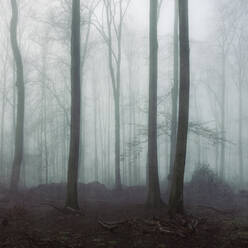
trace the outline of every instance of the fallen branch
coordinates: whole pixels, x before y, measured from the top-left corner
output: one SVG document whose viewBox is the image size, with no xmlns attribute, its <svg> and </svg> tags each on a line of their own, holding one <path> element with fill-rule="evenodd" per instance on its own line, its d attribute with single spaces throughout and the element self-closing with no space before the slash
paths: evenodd
<svg viewBox="0 0 248 248">
<path fill-rule="evenodd" d="M 113 225 L 103 222 L 105 221 L 99 220 L 98 221 L 98 222 L 103 228 L 109 230 L 107 231 L 112 231 L 119 227 L 118 225 L 111 224 Z"/>
<path fill-rule="evenodd" d="M 73 214 L 76 215 L 82 215 L 82 212 L 78 210 L 68 207 L 64 208 L 60 208 L 52 204 L 48 203 L 43 203 L 40 205 L 48 206 L 56 210 L 65 215 Z"/>
</svg>

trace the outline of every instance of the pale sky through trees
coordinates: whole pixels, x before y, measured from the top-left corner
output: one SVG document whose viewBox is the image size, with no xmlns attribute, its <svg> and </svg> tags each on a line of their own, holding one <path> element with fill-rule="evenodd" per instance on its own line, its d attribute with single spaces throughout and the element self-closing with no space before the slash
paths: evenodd
<svg viewBox="0 0 248 248">
<path fill-rule="evenodd" d="M 214 0 L 189 0 L 189 12 L 190 36 L 194 38 L 200 39 L 204 39 L 211 31 L 211 26 L 212 24 L 210 20 L 213 16 L 215 10 L 214 5 Z M 135 0 L 131 2 L 130 15 L 130 20 L 132 23 L 137 24 L 137 27 L 142 30 L 143 29 L 148 28 L 148 19 L 145 17 L 148 15 L 149 7 L 149 1 L 143 0 Z M 159 23 L 159 35 L 167 34 L 168 33 L 172 33 L 173 27 L 173 18 L 174 14 L 173 10 L 174 4 L 172 0 L 164 0 L 164 2 L 161 11 Z M 136 28 L 134 24 L 133 28 Z"/>
<path fill-rule="evenodd" d="M 189 8 L 190 16 L 189 14 L 190 33 L 190 37 L 195 39 L 202 40 L 208 36 L 211 31 L 211 27 L 213 27 L 213 23 L 210 19 L 214 18 L 215 8 L 214 4 L 215 0 L 189 0 Z M 148 29 L 148 21 L 147 17 L 149 9 L 149 1 L 145 0 L 132 0 L 128 13 L 128 18 L 127 22 L 133 24 L 132 27 L 135 31 L 136 30 L 144 31 Z M 174 4 L 172 0 L 164 0 L 163 7 L 162 5 L 159 23 L 159 27 L 158 31 L 160 36 L 165 34 L 172 33 L 173 29 L 173 18 L 174 14 L 173 10 Z M 34 6 L 40 6 L 40 11 L 44 13 L 47 8 L 49 8 L 49 4 L 52 5 L 52 0 L 37 0 Z M 0 7 L 4 7 L 0 12 L 7 13 L 9 10 L 5 4 Z M 28 2 L 28 0 L 25 0 L 25 3 Z M 34 7 L 35 11 L 38 9 Z M 6 19 L 6 16 L 3 18 Z"/>
</svg>

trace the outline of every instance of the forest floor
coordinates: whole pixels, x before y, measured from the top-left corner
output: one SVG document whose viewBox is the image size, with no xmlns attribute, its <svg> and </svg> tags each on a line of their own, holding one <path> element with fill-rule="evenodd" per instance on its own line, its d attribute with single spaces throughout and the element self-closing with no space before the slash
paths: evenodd
<svg viewBox="0 0 248 248">
<path fill-rule="evenodd" d="M 204 206 L 187 207 L 187 216 L 178 216 L 172 220 L 168 216 L 166 207 L 155 211 L 148 210 L 143 203 L 145 199 L 145 188 L 139 187 L 127 188 L 120 193 L 108 190 L 101 184 L 94 183 L 80 187 L 79 194 L 81 211 L 63 210 L 65 185 L 43 185 L 30 190 L 25 190 L 14 197 L 0 200 L 0 247 L 12 248 L 16 247 L 51 248 L 101 247 L 118 248 L 152 247 L 157 248 L 205 248 L 229 248 L 248 247 L 248 213 L 247 208 L 219 208 Z"/>
</svg>

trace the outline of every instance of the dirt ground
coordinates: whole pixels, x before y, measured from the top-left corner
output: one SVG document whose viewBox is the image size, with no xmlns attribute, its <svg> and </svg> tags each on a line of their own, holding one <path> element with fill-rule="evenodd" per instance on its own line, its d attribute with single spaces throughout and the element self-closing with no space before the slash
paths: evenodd
<svg viewBox="0 0 248 248">
<path fill-rule="evenodd" d="M 10 199 L 1 199 L 0 204 L 0 247 L 12 248 L 17 247 L 71 248 L 82 247 L 122 248 L 131 247 L 177 248 L 213 248 L 229 248 L 248 247 L 248 214 L 247 209 L 221 209 L 205 206 L 187 206 L 187 216 L 178 216 L 173 220 L 168 217 L 166 207 L 155 211 L 147 210 L 142 202 L 145 198 L 145 192 L 144 188 L 133 189 L 129 188 L 120 193 L 109 191 L 99 184 L 93 184 L 80 191 L 80 212 L 63 209 L 64 197 L 64 185 L 55 185 L 41 186 L 31 190 L 27 190 Z"/>
</svg>

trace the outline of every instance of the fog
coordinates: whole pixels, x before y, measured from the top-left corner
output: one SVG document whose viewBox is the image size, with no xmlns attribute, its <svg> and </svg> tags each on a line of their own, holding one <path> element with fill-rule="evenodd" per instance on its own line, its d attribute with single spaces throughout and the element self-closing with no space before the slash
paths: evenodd
<svg viewBox="0 0 248 248">
<path fill-rule="evenodd" d="M 5 247 L 193 247 L 247 247 L 248 152 L 248 142 L 248 45 L 248 4 L 247 0 L 45 0 L 1 0 L 0 5 L 0 195 L 1 244 Z"/>
<path fill-rule="evenodd" d="M 246 13 L 247 5 L 245 1 L 189 0 L 190 68 L 191 84 L 190 89 L 189 128 L 185 177 L 185 181 L 190 181 L 193 172 L 198 168 L 206 166 L 238 189 L 246 189 L 248 180 L 247 173 L 247 155 L 246 148 L 248 144 L 247 121 L 247 61 L 248 57 L 246 39 L 248 34 Z M 66 183 L 70 143 L 71 101 L 70 71 L 71 11 L 70 1 L 62 0 L 47 1 L 43 0 L 35 1 L 24 0 L 17 1 L 20 14 L 17 39 L 23 59 L 25 94 L 24 145 L 19 187 L 32 187 L 42 184 Z M 81 132 L 79 170 L 78 174 L 79 182 L 87 183 L 97 181 L 112 189 L 115 184 L 115 110 L 108 56 L 108 46 L 104 36 L 108 32 L 103 2 L 81 0 Z M 147 138 L 149 62 L 149 1 L 131 0 L 129 6 L 125 0 L 122 8 L 126 10 L 123 20 L 120 53 L 122 57 L 120 68 L 120 171 L 121 181 L 124 186 L 145 185 L 147 174 Z M 158 29 L 158 39 L 159 43 L 158 56 L 158 166 L 160 183 L 165 185 L 170 171 L 171 101 L 173 82 L 173 41 L 174 19 L 174 0 L 164 0 L 159 10 Z M 9 186 L 14 157 L 17 107 L 16 68 L 10 42 L 10 31 L 11 7 L 9 1 L 0 1 L 0 46 L 1 56 L 0 103 L 1 109 L 0 176 L 1 184 Z M 113 71 L 117 71 L 118 41 L 112 29 Z M 113 18 L 118 19 L 118 10 Z"/>
</svg>

